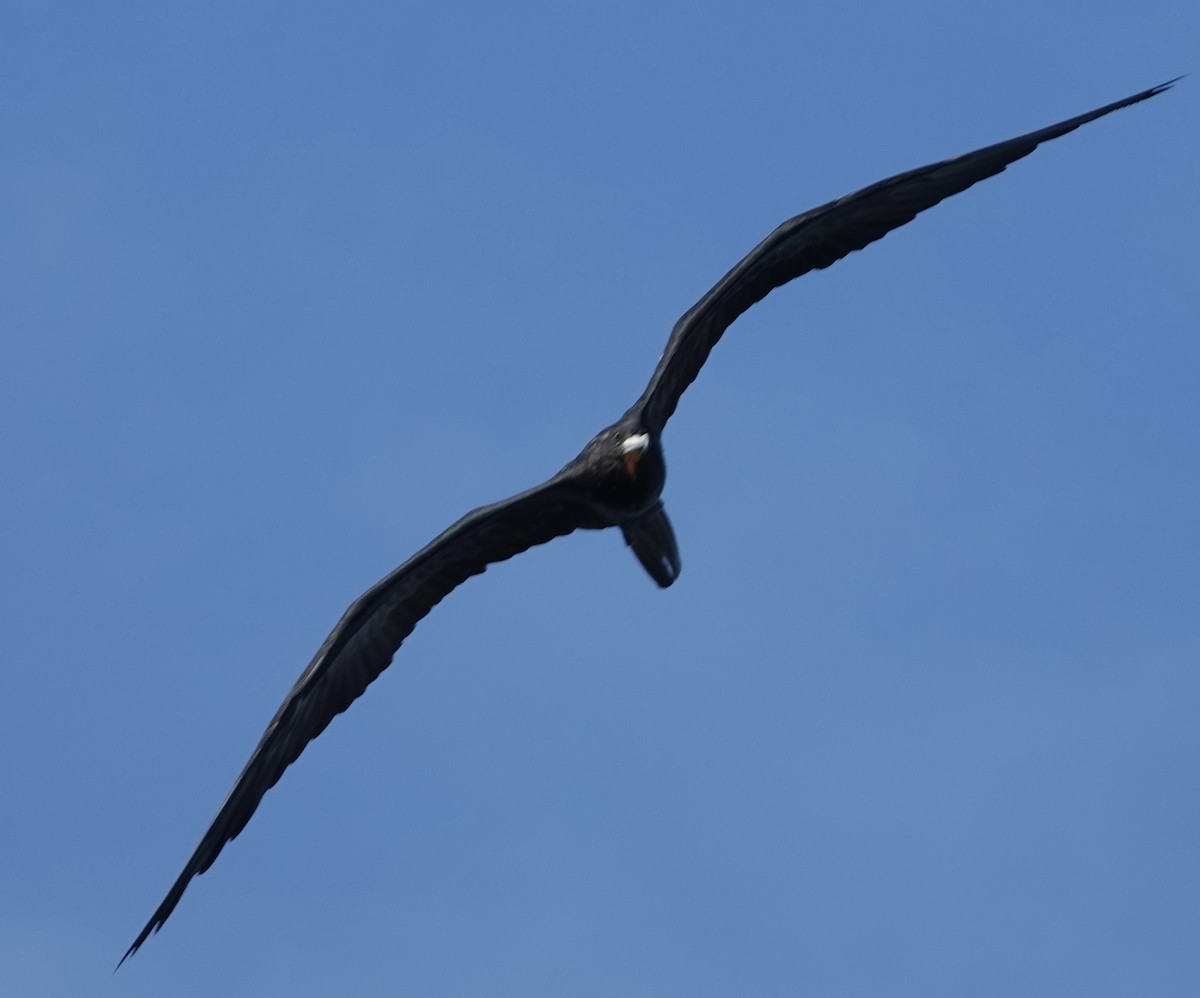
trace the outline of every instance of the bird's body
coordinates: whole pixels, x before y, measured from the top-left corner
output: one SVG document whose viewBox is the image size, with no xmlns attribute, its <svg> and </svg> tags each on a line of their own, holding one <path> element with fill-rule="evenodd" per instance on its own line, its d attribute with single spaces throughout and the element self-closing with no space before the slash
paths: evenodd
<svg viewBox="0 0 1200 998">
<path fill-rule="evenodd" d="M 668 587 L 679 577 L 680 561 L 674 535 L 660 499 L 667 476 L 661 436 L 685 389 L 694 380 L 716 342 L 735 319 L 772 290 L 811 270 L 824 268 L 911 220 L 917 213 L 997 173 L 1038 146 L 1113 111 L 1147 99 L 1167 88 L 1170 82 L 1052 126 L 959 157 L 904 173 L 788 220 L 759 244 L 678 321 L 645 391 L 617 422 L 598 433 L 571 462 L 542 484 L 509 499 L 469 512 L 350 606 L 285 699 L 206 834 L 162 903 L 123 957 L 128 958 L 167 920 L 192 878 L 208 870 L 226 843 L 241 832 L 267 792 L 309 743 L 382 672 L 419 621 L 453 589 L 488 566 L 575 530 L 619 527 L 638 560 L 659 586 Z"/>
</svg>

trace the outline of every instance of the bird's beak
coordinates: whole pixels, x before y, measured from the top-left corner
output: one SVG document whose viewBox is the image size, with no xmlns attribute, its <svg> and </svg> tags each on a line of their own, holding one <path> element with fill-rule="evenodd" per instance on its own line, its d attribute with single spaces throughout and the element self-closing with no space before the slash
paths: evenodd
<svg viewBox="0 0 1200 998">
<path fill-rule="evenodd" d="M 627 438 L 622 444 L 622 464 L 627 473 L 632 477 L 636 474 L 637 466 L 642 456 L 648 448 L 650 441 L 649 435 L 645 433 L 638 433 Z"/>
</svg>

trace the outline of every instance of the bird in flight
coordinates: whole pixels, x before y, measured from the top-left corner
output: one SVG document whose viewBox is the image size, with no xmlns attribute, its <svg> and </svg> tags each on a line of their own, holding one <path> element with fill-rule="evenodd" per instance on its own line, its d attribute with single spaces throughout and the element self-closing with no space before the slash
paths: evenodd
<svg viewBox="0 0 1200 998">
<path fill-rule="evenodd" d="M 739 316 L 773 290 L 810 271 L 825 268 L 912 220 L 917 214 L 993 175 L 1050 141 L 1100 117 L 1155 96 L 1176 83 L 1176 79 L 1060 123 L 954 158 L 905 172 L 789 219 L 772 232 L 677 321 L 644 393 L 616 422 L 599 432 L 572 461 L 547 481 L 515 496 L 468 513 L 351 604 L 282 703 L 213 822 L 160 905 L 124 955 L 121 964 L 167 921 L 193 878 L 209 870 L 225 845 L 243 830 L 268 791 L 309 744 L 381 674 L 418 622 L 455 588 L 493 564 L 574 531 L 618 527 L 641 565 L 659 587 L 669 587 L 679 577 L 681 562 L 674 534 L 660 498 L 666 475 L 661 436 L 685 389 L 693 382 L 717 341 Z"/>
</svg>

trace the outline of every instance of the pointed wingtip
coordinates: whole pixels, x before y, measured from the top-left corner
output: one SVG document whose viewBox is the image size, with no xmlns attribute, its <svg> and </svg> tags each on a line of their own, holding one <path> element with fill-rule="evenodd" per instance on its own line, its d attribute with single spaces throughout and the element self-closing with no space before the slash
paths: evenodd
<svg viewBox="0 0 1200 998">
<path fill-rule="evenodd" d="M 140 936 L 127 950 L 114 968 L 113 973 L 114 975 L 129 958 L 135 954 L 145 940 L 143 936 Z"/>
<path fill-rule="evenodd" d="M 1139 92 L 1106 108 L 1105 113 L 1109 110 L 1115 110 L 1142 102 L 1172 88 L 1175 84 L 1184 78 L 1184 74 Z"/>
<path fill-rule="evenodd" d="M 154 917 L 143 929 L 121 958 L 113 971 L 114 975 L 126 961 L 137 952 L 150 936 L 160 929 L 164 920 L 159 918 L 159 912 L 156 912 Z"/>
<path fill-rule="evenodd" d="M 1187 74 L 1182 74 L 1152 88 L 1145 93 L 1147 97 L 1156 95 L 1171 88 L 1180 81 L 1186 78 Z"/>
</svg>

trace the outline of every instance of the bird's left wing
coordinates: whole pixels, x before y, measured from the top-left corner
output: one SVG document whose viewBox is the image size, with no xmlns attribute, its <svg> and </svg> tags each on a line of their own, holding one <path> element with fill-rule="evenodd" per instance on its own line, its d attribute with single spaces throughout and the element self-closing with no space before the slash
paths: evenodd
<svg viewBox="0 0 1200 998">
<path fill-rule="evenodd" d="M 192 878 L 208 870 L 226 844 L 243 830 L 264 796 L 307 746 L 379 676 L 419 621 L 452 590 L 490 565 L 585 526 L 601 526 L 570 480 L 561 474 L 540 486 L 502 502 L 470 512 L 352 604 L 345 613 L 282 704 L 202 840 L 167 895 L 120 962 L 132 955 L 169 917 Z"/>
<path fill-rule="evenodd" d="M 676 323 L 662 357 L 643 395 L 629 411 L 639 414 L 643 426 L 660 433 L 683 393 L 698 374 L 713 347 L 734 320 L 771 291 L 812 270 L 825 268 L 912 220 L 919 213 L 1003 170 L 1011 163 L 1033 152 L 1038 146 L 1112 112 L 1147 99 L 1170 87 L 1174 80 L 1084 114 L 965 155 L 897 175 L 784 222 L 740 262 Z"/>
</svg>

